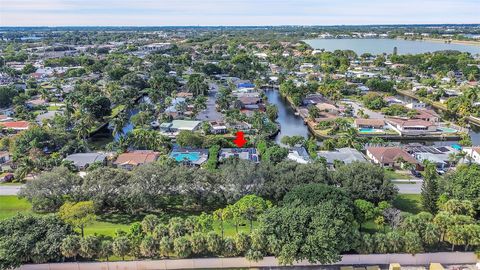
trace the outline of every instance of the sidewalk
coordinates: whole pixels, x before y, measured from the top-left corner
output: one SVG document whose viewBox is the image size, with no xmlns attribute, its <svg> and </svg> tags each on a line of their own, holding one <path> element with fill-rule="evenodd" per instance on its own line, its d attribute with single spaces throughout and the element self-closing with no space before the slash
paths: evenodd
<svg viewBox="0 0 480 270">
<path fill-rule="evenodd" d="M 89 270 L 100 269 L 111 270 L 115 269 L 130 270 L 161 270 L 192 269 L 250 268 L 267 267 L 280 267 L 277 260 L 273 257 L 267 257 L 257 262 L 251 262 L 242 257 L 235 258 L 209 258 L 191 259 L 169 260 L 149 260 L 137 261 L 115 262 L 65 263 L 38 264 L 24 265 L 16 270 Z M 419 265 L 423 266 L 434 262 L 444 264 L 469 264 L 474 265 L 477 261 L 476 255 L 472 252 L 443 252 L 439 253 L 428 253 L 412 255 L 410 254 L 381 254 L 359 255 L 343 255 L 341 260 L 333 265 L 387 265 L 391 263 L 397 263 L 412 266 Z M 295 263 L 288 267 L 297 266 L 321 266 L 321 264 L 312 264 L 305 261 Z"/>
</svg>

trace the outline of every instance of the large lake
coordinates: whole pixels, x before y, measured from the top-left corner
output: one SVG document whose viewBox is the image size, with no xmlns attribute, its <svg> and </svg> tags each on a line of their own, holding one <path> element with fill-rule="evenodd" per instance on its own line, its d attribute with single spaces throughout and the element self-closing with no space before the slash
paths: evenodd
<svg viewBox="0 0 480 270">
<path fill-rule="evenodd" d="M 449 44 L 439 42 L 423 41 L 402 40 L 398 39 L 314 39 L 304 41 L 315 49 L 325 49 L 326 51 L 343 50 L 353 50 L 359 55 L 365 53 L 377 54 L 388 53 L 393 53 L 394 47 L 398 47 L 398 54 L 415 54 L 438 51 L 445 50 L 457 50 L 463 52 L 469 52 L 473 54 L 480 54 L 480 46 L 473 45 Z"/>
</svg>

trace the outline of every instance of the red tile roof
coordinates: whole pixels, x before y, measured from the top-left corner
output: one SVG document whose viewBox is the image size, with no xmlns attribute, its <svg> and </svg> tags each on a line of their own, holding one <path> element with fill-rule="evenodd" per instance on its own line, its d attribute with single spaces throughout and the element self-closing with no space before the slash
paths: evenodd
<svg viewBox="0 0 480 270">
<path fill-rule="evenodd" d="M 0 126 L 7 129 L 20 130 L 27 130 L 30 124 L 28 121 L 14 121 L 12 122 L 0 122 Z"/>
<path fill-rule="evenodd" d="M 402 127 L 416 127 L 420 126 L 424 127 L 435 126 L 435 124 L 431 122 L 418 119 L 401 119 L 389 118 L 387 120 L 396 124 Z"/>
<path fill-rule="evenodd" d="M 385 125 L 385 121 L 382 119 L 368 119 L 358 118 L 356 119 L 355 120 L 355 124 L 358 125 L 366 125 L 377 126 L 381 126 Z"/>
<path fill-rule="evenodd" d="M 119 165 L 130 165 L 137 166 L 139 165 L 153 162 L 157 160 L 159 156 L 159 152 L 149 151 L 135 151 L 131 152 L 125 153 L 119 155 L 114 163 L 114 164 Z"/>
<path fill-rule="evenodd" d="M 367 153 L 368 152 L 379 162 L 386 164 L 390 164 L 395 162 L 400 158 L 401 158 L 407 162 L 413 164 L 418 164 L 417 160 L 412 157 L 411 155 L 401 148 L 399 147 L 370 147 L 366 148 Z"/>
</svg>

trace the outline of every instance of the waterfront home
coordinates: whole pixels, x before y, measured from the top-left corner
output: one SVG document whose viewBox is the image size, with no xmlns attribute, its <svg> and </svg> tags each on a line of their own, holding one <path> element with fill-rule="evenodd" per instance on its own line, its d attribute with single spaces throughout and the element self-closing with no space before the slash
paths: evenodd
<svg viewBox="0 0 480 270">
<path fill-rule="evenodd" d="M 406 151 L 415 157 L 417 161 L 422 163 L 426 160 L 436 165 L 437 169 L 444 170 L 454 165 L 454 158 L 460 151 L 450 146 L 434 146 L 412 145 L 405 146 Z"/>
<path fill-rule="evenodd" d="M 365 128 L 368 129 L 384 129 L 385 125 L 385 121 L 382 119 L 370 119 L 356 118 L 354 121 L 354 127 L 355 127 L 359 129 Z"/>
<path fill-rule="evenodd" d="M 294 147 L 290 149 L 287 157 L 288 159 L 296 162 L 302 164 L 306 164 L 311 162 L 312 161 L 308 153 L 304 147 Z"/>
<path fill-rule="evenodd" d="M 224 134 L 228 133 L 228 129 L 225 123 L 224 122 L 212 121 L 210 123 L 209 121 L 210 128 L 210 132 L 213 134 Z"/>
<path fill-rule="evenodd" d="M 185 148 L 183 148 L 176 146 L 175 146 L 169 156 L 175 160 L 176 161 L 185 165 L 192 165 L 199 166 L 204 163 L 208 160 L 208 156 L 209 154 L 208 149 Z"/>
<path fill-rule="evenodd" d="M 339 107 L 338 109 L 335 105 L 328 103 L 324 102 L 314 105 L 322 112 L 326 112 L 330 114 L 337 115 L 339 114 Z"/>
<path fill-rule="evenodd" d="M 202 121 L 188 120 L 174 120 L 170 123 L 162 123 L 160 126 L 160 131 L 166 133 L 175 133 L 183 130 L 186 131 L 195 131 L 199 129 L 201 122 Z"/>
<path fill-rule="evenodd" d="M 410 109 L 424 109 L 426 106 L 426 104 L 422 102 L 412 102 L 405 105 L 405 106 Z"/>
<path fill-rule="evenodd" d="M 236 131 L 242 131 L 246 133 L 248 133 L 252 131 L 253 127 L 252 125 L 246 122 L 242 122 L 238 121 L 239 122 L 228 123 L 226 124 L 228 128 L 232 129 Z"/>
<path fill-rule="evenodd" d="M 131 170 L 135 167 L 145 164 L 151 163 L 156 161 L 159 157 L 160 153 L 149 150 L 135 150 L 137 151 L 128 152 L 120 154 L 113 163 L 114 166 L 125 169 Z"/>
<path fill-rule="evenodd" d="M 261 98 L 257 97 L 240 96 L 242 97 L 238 97 L 239 102 L 240 101 L 242 108 L 248 107 L 249 105 L 253 105 L 260 104 L 261 102 Z"/>
<path fill-rule="evenodd" d="M 0 115 L 3 115 L 11 117 L 14 113 L 13 107 L 9 107 L 11 108 L 0 108 Z M 6 119 L 5 121 L 7 121 Z"/>
<path fill-rule="evenodd" d="M 258 164 L 260 160 L 256 149 L 254 148 L 222 148 L 220 151 L 219 156 L 219 160 L 222 161 L 229 158 L 237 158 L 245 160 L 249 160 Z"/>
<path fill-rule="evenodd" d="M 309 94 L 302 100 L 302 104 L 305 106 L 314 105 L 319 103 L 323 103 L 327 101 L 326 100 L 323 96 L 324 95 L 318 94 Z"/>
<path fill-rule="evenodd" d="M 238 82 L 237 80 L 236 87 L 239 89 L 245 88 L 250 89 L 255 88 L 255 85 L 249 81 L 247 80 L 239 80 Z"/>
<path fill-rule="evenodd" d="M 418 166 L 418 161 L 407 152 L 403 149 L 399 147 L 366 147 L 366 155 L 373 163 L 378 164 L 383 167 L 399 167 L 405 164 L 412 164 Z"/>
<path fill-rule="evenodd" d="M 440 120 L 440 116 L 434 111 L 430 109 L 416 109 L 417 114 L 412 118 L 430 122 L 438 123 Z"/>
<path fill-rule="evenodd" d="M 400 104 L 400 105 L 404 103 L 403 101 L 395 97 L 391 96 L 388 96 L 384 98 L 384 100 L 388 105 L 388 106 L 396 104 Z"/>
<path fill-rule="evenodd" d="M 463 149 L 463 150 L 467 155 L 466 159 L 476 163 L 479 164 L 480 164 L 480 147 L 467 147 Z"/>
<path fill-rule="evenodd" d="M 72 162 L 74 166 L 75 166 L 77 170 L 83 170 L 87 169 L 90 165 L 97 162 L 102 164 L 105 165 L 107 160 L 107 156 L 105 154 L 99 153 L 75 153 L 77 154 L 73 154 L 66 156 L 65 160 Z"/>
<path fill-rule="evenodd" d="M 353 148 L 341 148 L 331 151 L 318 151 L 317 154 L 318 157 L 322 157 L 326 159 L 327 165 L 331 168 L 333 168 L 336 163 L 339 162 L 346 164 L 349 164 L 355 162 L 365 162 L 367 161 L 365 157 L 362 153 L 357 150 Z"/>
<path fill-rule="evenodd" d="M 8 122 L 10 121 L 6 121 L 4 122 L 0 122 L 0 129 L 2 128 L 7 130 L 11 130 L 17 132 L 21 131 L 26 130 L 29 128 L 30 124 L 28 121 L 14 121 Z"/>
<path fill-rule="evenodd" d="M 0 114 L 0 122 L 4 122 L 13 120 L 14 119 L 6 115 Z"/>
<path fill-rule="evenodd" d="M 186 99 L 182 97 L 176 97 L 178 98 L 174 98 L 171 102 L 171 105 L 165 109 L 165 113 L 175 118 L 176 117 L 179 115 L 182 115 L 187 108 Z"/>
<path fill-rule="evenodd" d="M 387 118 L 386 121 L 389 127 L 390 127 L 401 135 L 424 135 L 433 132 L 437 131 L 437 127 L 436 127 L 435 123 L 427 121 L 416 119 L 409 119 L 391 118 Z"/>
</svg>

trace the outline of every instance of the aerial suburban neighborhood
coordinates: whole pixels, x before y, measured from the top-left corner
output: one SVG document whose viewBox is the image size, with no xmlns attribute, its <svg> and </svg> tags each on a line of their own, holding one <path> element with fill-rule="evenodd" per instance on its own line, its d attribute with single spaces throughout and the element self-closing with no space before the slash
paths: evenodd
<svg viewBox="0 0 480 270">
<path fill-rule="evenodd" d="M 151 269 L 283 267 L 291 265 L 332 267 L 345 270 L 404 269 L 402 262 L 414 269 L 474 269 L 480 249 L 480 28 L 479 24 L 327 26 L 303 26 L 93 27 L 73 26 L 51 27 L 6 27 L 0 24 L 0 269 L 108 269 Z"/>
</svg>

